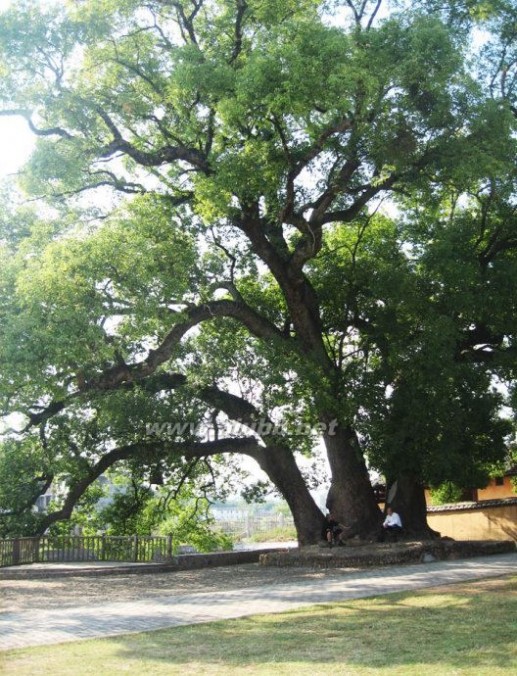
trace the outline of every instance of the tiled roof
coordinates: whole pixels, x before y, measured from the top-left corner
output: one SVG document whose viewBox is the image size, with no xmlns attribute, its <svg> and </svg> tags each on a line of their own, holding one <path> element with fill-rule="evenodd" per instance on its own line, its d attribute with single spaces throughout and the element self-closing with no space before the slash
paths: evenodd
<svg viewBox="0 0 517 676">
<path fill-rule="evenodd" d="M 493 507 L 498 507 L 517 504 L 517 497 L 511 498 L 485 500 L 474 502 L 467 502 L 444 504 L 445 505 L 428 506 L 427 510 L 428 512 L 459 511 L 481 509 Z"/>
</svg>

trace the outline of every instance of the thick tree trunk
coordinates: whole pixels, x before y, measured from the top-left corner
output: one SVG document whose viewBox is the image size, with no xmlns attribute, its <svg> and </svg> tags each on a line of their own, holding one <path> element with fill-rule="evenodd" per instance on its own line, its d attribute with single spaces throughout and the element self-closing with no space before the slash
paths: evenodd
<svg viewBox="0 0 517 676">
<path fill-rule="evenodd" d="M 424 487 L 420 481 L 414 477 L 406 475 L 401 475 L 388 487 L 387 498 L 387 502 L 400 516 L 402 521 L 404 533 L 408 537 L 420 540 L 423 539 L 431 539 L 439 537 L 439 533 L 431 529 L 427 523 L 427 507 L 425 497 Z"/>
<path fill-rule="evenodd" d="M 332 481 L 327 500 L 327 506 L 337 520 L 351 528 L 353 533 L 365 538 L 370 538 L 375 536 L 379 529 L 382 516 L 375 499 L 365 462 L 355 434 L 351 427 L 338 427 L 331 433 L 324 435 L 324 439 L 332 475 Z"/>
<path fill-rule="evenodd" d="M 280 445 L 266 447 L 263 453 L 254 456 L 261 468 L 280 492 L 287 503 L 292 513 L 297 533 L 299 546 L 313 544 L 321 541 L 321 534 L 324 521 L 324 516 L 314 501 L 309 491 L 293 455 L 289 448 Z"/>
</svg>

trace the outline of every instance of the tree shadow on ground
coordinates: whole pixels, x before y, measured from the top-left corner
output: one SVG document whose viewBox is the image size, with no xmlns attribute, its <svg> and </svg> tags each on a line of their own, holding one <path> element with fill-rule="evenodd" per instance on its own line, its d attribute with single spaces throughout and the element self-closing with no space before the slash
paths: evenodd
<svg viewBox="0 0 517 676">
<path fill-rule="evenodd" d="M 472 584 L 464 588 L 432 590 L 415 594 L 399 594 L 332 605 L 322 605 L 278 615 L 267 615 L 179 628 L 117 638 L 118 656 L 128 663 L 132 660 L 166 663 L 170 665 L 191 665 L 226 664 L 229 668 L 256 665 L 300 663 L 348 666 L 350 669 L 426 665 L 440 673 L 448 673 L 468 666 L 471 674 L 494 667 L 509 669 L 515 656 L 515 638 L 517 610 L 517 578 L 490 589 L 479 590 Z"/>
</svg>

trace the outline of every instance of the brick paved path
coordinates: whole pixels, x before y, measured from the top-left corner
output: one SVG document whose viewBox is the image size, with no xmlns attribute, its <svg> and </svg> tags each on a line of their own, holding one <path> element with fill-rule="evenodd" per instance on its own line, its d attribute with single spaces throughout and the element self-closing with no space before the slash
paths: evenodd
<svg viewBox="0 0 517 676">
<path fill-rule="evenodd" d="M 458 561 L 447 561 L 361 571 L 335 577 L 256 586 L 223 591 L 198 592 L 191 594 L 157 596 L 131 601 L 118 601 L 62 607 L 28 609 L 12 612 L 0 612 L 0 650 L 127 633 L 244 616 L 261 613 L 276 613 L 309 605 L 358 598 L 503 575 L 517 572 L 517 553 Z"/>
</svg>

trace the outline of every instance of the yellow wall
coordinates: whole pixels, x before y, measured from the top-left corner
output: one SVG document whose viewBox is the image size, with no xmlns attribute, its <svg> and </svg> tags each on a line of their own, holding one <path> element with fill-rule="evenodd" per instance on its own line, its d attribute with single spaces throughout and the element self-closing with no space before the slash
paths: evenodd
<svg viewBox="0 0 517 676">
<path fill-rule="evenodd" d="M 456 511 L 446 510 L 439 512 L 429 512 L 427 516 L 430 527 L 440 532 L 442 536 L 448 536 L 458 540 L 505 540 L 512 539 L 517 540 L 517 504 L 505 505 L 493 507 L 483 507 L 481 502 L 475 509 L 461 510 Z"/>
</svg>

